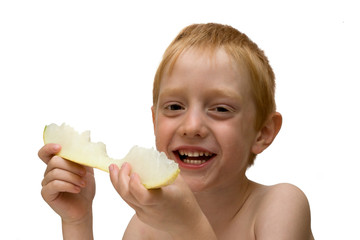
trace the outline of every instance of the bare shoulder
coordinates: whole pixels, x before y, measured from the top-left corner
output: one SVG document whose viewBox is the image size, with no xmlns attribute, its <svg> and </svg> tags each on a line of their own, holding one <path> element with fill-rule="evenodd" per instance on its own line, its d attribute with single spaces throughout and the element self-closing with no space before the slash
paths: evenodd
<svg viewBox="0 0 360 240">
<path fill-rule="evenodd" d="M 158 240 L 162 240 L 169 239 L 169 235 L 165 232 L 159 231 L 144 223 L 140 220 L 138 218 L 135 214 L 130 221 L 125 231 L 123 238 L 123 240 L 134 240 L 132 239 L 141 240 L 154 240 L 154 239 Z"/>
<path fill-rule="evenodd" d="M 259 207 L 256 215 L 255 228 L 255 234 L 258 239 L 291 239 L 296 240 L 313 239 L 311 231 L 311 219 L 309 203 L 305 194 L 297 187 L 291 184 L 283 183 L 264 188 L 261 200 L 259 200 Z"/>
</svg>

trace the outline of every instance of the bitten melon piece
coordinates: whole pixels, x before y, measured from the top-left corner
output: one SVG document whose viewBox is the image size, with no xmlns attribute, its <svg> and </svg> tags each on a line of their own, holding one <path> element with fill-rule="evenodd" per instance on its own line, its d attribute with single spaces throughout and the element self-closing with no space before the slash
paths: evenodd
<svg viewBox="0 0 360 240">
<path fill-rule="evenodd" d="M 71 127 L 69 125 L 63 124 L 59 126 L 53 123 L 45 127 L 43 134 L 44 144 L 53 143 L 60 144 L 62 147 L 58 155 L 68 160 L 87 166 L 93 167 L 108 172 L 108 168 L 112 163 L 116 164 L 120 167 L 124 162 L 128 162 L 132 167 L 132 171 L 138 174 L 143 185 L 148 189 L 159 188 L 171 184 L 176 178 L 180 171 L 177 163 L 172 160 L 169 160 L 163 152 L 158 152 L 157 150 L 134 146 L 123 159 L 115 159 L 111 158 L 107 155 L 105 143 L 99 142 L 95 143 L 90 141 L 90 131 L 86 131 L 80 134 Z"/>
</svg>

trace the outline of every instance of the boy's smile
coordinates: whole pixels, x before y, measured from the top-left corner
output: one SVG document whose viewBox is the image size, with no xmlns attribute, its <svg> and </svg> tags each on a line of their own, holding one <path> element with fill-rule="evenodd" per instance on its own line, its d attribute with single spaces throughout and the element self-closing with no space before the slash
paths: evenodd
<svg viewBox="0 0 360 240">
<path fill-rule="evenodd" d="M 188 164 L 193 164 L 198 165 L 202 164 L 211 159 L 214 155 L 215 154 L 205 151 L 197 151 L 179 150 L 178 153 L 181 161 Z"/>
<path fill-rule="evenodd" d="M 255 107 L 250 94 L 249 78 L 247 72 L 241 67 L 236 66 L 234 62 L 223 49 L 216 50 L 212 53 L 195 49 L 189 49 L 179 56 L 171 73 L 166 73 L 161 81 L 157 105 L 152 107 L 153 113 L 154 128 L 156 139 L 156 145 L 159 151 L 163 151 L 172 159 L 178 162 L 181 169 L 181 174 L 193 190 L 199 190 L 214 185 L 227 185 L 234 181 L 238 181 L 240 176 L 244 175 L 251 150 L 256 134 L 254 129 Z"/>
<path fill-rule="evenodd" d="M 180 146 L 179 148 L 172 152 L 174 153 L 175 159 L 180 165 L 181 168 L 196 169 L 203 167 L 203 165 L 212 159 L 216 156 L 216 154 L 208 150 L 201 147 L 191 146 Z"/>
</svg>

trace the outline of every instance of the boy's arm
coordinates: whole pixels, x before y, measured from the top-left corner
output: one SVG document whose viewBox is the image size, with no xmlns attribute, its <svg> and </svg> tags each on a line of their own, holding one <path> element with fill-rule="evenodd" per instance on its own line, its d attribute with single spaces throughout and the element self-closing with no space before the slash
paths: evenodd
<svg viewBox="0 0 360 240">
<path fill-rule="evenodd" d="M 125 162 L 120 169 L 114 165 L 110 166 L 110 175 L 111 181 L 115 188 L 123 199 L 136 211 L 136 215 L 132 220 L 125 233 L 124 239 L 135 239 L 135 236 L 141 232 L 149 239 L 159 239 L 158 234 L 167 234 L 168 238 L 174 239 L 211 240 L 215 240 L 216 236 L 212 228 L 197 202 L 193 194 L 186 184 L 180 176 L 176 179 L 174 183 L 160 189 L 148 190 L 141 184 L 139 176 L 131 173 L 131 165 Z M 156 238 L 149 237 L 153 234 Z"/>
<path fill-rule="evenodd" d="M 63 239 L 66 240 L 89 240 L 93 239 L 92 217 L 92 213 L 88 218 L 81 222 L 75 223 L 70 224 L 63 221 L 62 220 L 62 225 Z"/>
<path fill-rule="evenodd" d="M 86 167 L 80 165 L 66 160 L 56 155 L 60 150 L 62 146 L 54 144 L 47 144 L 40 149 L 39 154 L 40 159 L 46 163 L 47 165 L 42 183 L 42 187 L 41 194 L 46 203 L 61 217 L 62 221 L 63 239 L 92 239 L 92 203 L 95 193 L 95 181 L 92 168 Z"/>
<path fill-rule="evenodd" d="M 307 199 L 303 192 L 295 186 L 288 184 L 278 184 L 280 185 L 273 186 L 266 195 L 261 204 L 259 210 L 259 214 L 256 220 L 255 227 L 255 231 L 256 239 L 262 240 L 273 239 L 309 240 L 313 239 L 311 228 L 310 207 Z"/>
</svg>

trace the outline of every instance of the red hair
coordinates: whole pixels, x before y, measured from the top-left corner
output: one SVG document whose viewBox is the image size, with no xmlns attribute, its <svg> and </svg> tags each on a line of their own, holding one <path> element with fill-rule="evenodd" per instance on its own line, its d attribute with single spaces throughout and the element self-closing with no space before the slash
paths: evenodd
<svg viewBox="0 0 360 240">
<path fill-rule="evenodd" d="M 190 48 L 195 48 L 213 51 L 222 47 L 227 53 L 240 66 L 245 66 L 250 73 L 251 81 L 252 96 L 255 103 L 256 111 L 256 119 L 254 125 L 255 130 L 260 130 L 270 114 L 274 112 L 276 108 L 275 99 L 275 76 L 267 58 L 262 50 L 243 33 L 230 26 L 212 23 L 206 24 L 193 24 L 183 29 L 169 45 L 165 52 L 155 75 L 153 89 L 153 106 L 156 107 L 159 95 L 160 83 L 165 72 L 170 74 L 176 61 L 182 52 Z M 249 160 L 249 166 L 252 165 L 256 156 L 253 153 Z"/>
</svg>

